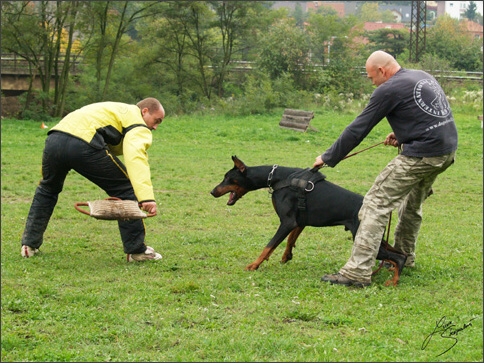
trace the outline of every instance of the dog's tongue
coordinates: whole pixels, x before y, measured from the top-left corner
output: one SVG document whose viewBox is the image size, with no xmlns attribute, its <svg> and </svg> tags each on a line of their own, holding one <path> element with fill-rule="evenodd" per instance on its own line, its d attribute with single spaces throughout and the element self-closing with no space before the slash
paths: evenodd
<svg viewBox="0 0 484 363">
<path fill-rule="evenodd" d="M 235 202 L 236 193 L 234 192 L 230 192 L 229 199 L 227 203 L 227 205 L 233 205 Z"/>
</svg>

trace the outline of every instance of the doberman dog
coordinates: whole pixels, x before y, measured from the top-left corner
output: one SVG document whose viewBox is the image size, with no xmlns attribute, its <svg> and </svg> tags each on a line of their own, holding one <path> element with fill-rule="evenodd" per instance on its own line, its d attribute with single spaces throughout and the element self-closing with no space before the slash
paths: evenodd
<svg viewBox="0 0 484 363">
<path fill-rule="evenodd" d="M 287 244 L 280 263 L 285 263 L 293 258 L 292 251 L 299 236 L 306 226 L 322 227 L 342 225 L 351 232 L 353 240 L 359 227 L 358 213 L 362 204 L 363 196 L 345 189 L 326 180 L 324 175 L 316 169 L 307 169 L 277 166 L 279 165 L 247 167 L 237 156 L 231 156 L 235 166 L 225 174 L 223 181 L 212 190 L 211 194 L 216 198 L 230 193 L 227 205 L 232 206 L 248 192 L 264 188 L 269 188 L 272 195 L 273 206 L 280 219 L 280 224 L 275 234 L 257 259 L 244 269 L 249 270 L 257 270 L 262 262 L 268 259 L 281 242 L 288 236 Z M 389 262 L 391 266 L 389 270 L 394 272 L 393 278 L 385 283 L 396 285 L 398 281 L 406 260 L 406 255 L 397 251 L 384 240 L 382 235 L 382 242 L 378 252 L 377 259 L 383 262 Z"/>
</svg>

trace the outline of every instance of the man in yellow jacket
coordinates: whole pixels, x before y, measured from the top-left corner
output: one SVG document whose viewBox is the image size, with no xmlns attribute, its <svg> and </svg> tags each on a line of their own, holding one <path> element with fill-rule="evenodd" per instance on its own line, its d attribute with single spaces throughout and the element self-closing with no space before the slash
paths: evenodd
<svg viewBox="0 0 484 363">
<path fill-rule="evenodd" d="M 154 196 L 147 151 L 152 143 L 152 130 L 156 130 L 165 117 L 165 110 L 156 98 L 146 98 L 136 105 L 114 102 L 101 102 L 88 105 L 70 113 L 48 132 L 42 159 L 42 178 L 37 188 L 31 205 L 22 239 L 21 256 L 30 257 L 37 253 L 43 242 L 43 235 L 47 227 L 67 175 L 70 170 L 74 170 L 101 188 L 111 197 L 137 201 L 143 210 L 152 215 L 157 214 L 157 206 Z M 129 262 L 134 261 L 159 260 L 163 257 L 151 247 L 145 245 L 145 227 L 142 219 L 117 220 L 125 253 Z M 124 165 L 120 160 L 116 155 L 124 155 Z"/>
</svg>

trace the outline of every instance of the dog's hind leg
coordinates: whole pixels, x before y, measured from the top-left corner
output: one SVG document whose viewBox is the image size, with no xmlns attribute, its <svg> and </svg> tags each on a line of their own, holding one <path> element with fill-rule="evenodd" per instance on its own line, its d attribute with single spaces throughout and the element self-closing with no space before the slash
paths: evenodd
<svg viewBox="0 0 484 363">
<path fill-rule="evenodd" d="M 385 284 L 387 286 L 391 285 L 396 286 L 398 282 L 405 264 L 407 257 L 408 256 L 399 252 L 395 249 L 387 242 L 383 240 L 381 243 L 376 259 L 382 261 L 378 269 L 372 273 L 372 275 L 377 273 L 381 268 L 384 261 L 388 262 L 393 266 L 388 270 L 393 272 L 394 274 L 393 278 L 387 281 Z"/>
<path fill-rule="evenodd" d="M 304 227 L 302 227 L 298 226 L 291 231 L 287 239 L 287 244 L 281 260 L 281 263 L 285 263 L 291 260 L 293 256 L 292 252 L 293 248 L 295 248 L 296 241 L 301 233 L 304 229 Z"/>
</svg>

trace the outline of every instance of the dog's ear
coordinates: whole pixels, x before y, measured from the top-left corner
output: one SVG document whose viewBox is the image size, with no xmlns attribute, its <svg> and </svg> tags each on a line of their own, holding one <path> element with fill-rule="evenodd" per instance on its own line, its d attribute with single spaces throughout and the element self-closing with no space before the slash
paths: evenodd
<svg viewBox="0 0 484 363">
<path fill-rule="evenodd" d="M 235 155 L 231 157 L 234 163 L 234 165 L 241 173 L 245 173 L 246 169 L 246 165 L 239 159 Z"/>
</svg>

